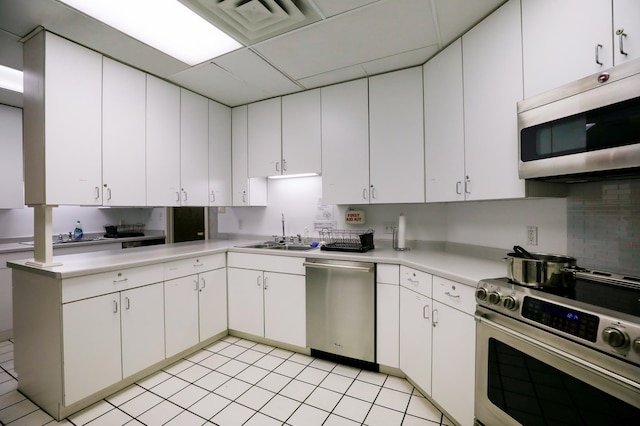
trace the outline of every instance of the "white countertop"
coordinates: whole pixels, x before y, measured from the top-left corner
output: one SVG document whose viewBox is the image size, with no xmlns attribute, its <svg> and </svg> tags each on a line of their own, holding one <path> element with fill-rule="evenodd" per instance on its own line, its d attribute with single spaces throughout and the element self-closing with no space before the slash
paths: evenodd
<svg viewBox="0 0 640 426">
<path fill-rule="evenodd" d="M 384 242 L 376 242 L 376 248 L 366 253 L 349 253 L 330 251 L 322 251 L 318 248 L 306 251 L 283 251 L 264 249 L 255 249 L 236 247 L 253 243 L 257 241 L 237 239 L 233 240 L 213 240 L 163 245 L 58 256 L 53 259 L 63 265 L 51 267 L 41 268 L 26 265 L 27 259 L 6 262 L 8 266 L 58 278 L 67 278 L 172 261 L 187 258 L 230 251 L 248 253 L 280 256 L 360 261 L 403 265 L 459 282 L 474 287 L 480 279 L 506 276 L 506 265 L 496 256 L 497 250 L 472 246 L 469 250 L 462 246 L 434 242 L 418 244 L 409 251 L 396 251 Z M 491 255 L 485 257 L 483 250 Z"/>
</svg>

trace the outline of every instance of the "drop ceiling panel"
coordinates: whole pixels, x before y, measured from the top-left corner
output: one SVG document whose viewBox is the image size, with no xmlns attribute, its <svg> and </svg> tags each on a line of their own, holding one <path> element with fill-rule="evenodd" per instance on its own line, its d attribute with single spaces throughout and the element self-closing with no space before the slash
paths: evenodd
<svg viewBox="0 0 640 426">
<path fill-rule="evenodd" d="M 437 45 L 433 45 L 424 48 L 398 54 L 362 64 L 362 66 L 369 76 L 382 73 L 400 69 L 424 64 L 427 60 L 436 54 L 439 50 Z"/>
<path fill-rule="evenodd" d="M 351 0 L 347 1 L 343 0 L 312 0 L 317 6 L 325 17 L 329 17 L 337 15 L 375 2 L 380 0 Z"/>
<path fill-rule="evenodd" d="M 213 63 L 206 63 L 192 68 L 180 73 L 174 75 L 169 78 L 170 81 L 231 107 L 248 103 L 271 97 L 273 96 L 269 93 L 247 84 Z"/>
<path fill-rule="evenodd" d="M 439 26 L 443 47 L 449 44 L 459 37 L 465 32 L 487 16 L 501 5 L 507 0 L 476 0 L 472 1 L 464 0 L 432 0 L 435 2 L 436 16 Z"/>
<path fill-rule="evenodd" d="M 302 84 L 305 88 L 310 89 L 330 85 L 337 83 L 356 79 L 368 76 L 360 64 L 353 66 L 331 71 L 313 76 L 298 80 L 298 83 Z"/>
<path fill-rule="evenodd" d="M 337 16 L 320 24 L 314 24 L 258 44 L 253 48 L 275 66 L 295 79 L 300 79 L 374 60 L 402 52 L 418 49 L 437 43 L 437 37 L 434 29 L 430 3 L 424 0 L 396 0 L 379 3 Z"/>
<path fill-rule="evenodd" d="M 233 52 L 211 61 L 233 75 L 239 80 L 259 89 L 274 96 L 291 93 L 302 90 L 299 86 L 274 68 L 268 63 L 255 53 L 250 50 L 245 48 Z"/>
</svg>

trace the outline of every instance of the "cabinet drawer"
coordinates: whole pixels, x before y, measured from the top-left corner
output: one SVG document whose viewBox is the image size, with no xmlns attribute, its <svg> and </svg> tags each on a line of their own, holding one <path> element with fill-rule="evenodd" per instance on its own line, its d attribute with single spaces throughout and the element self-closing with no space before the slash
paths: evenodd
<svg viewBox="0 0 640 426">
<path fill-rule="evenodd" d="M 202 272 L 221 268 L 225 267 L 225 256 L 222 252 L 218 254 L 208 255 L 186 259 L 168 262 L 163 264 L 164 274 L 164 279 L 169 280 Z"/>
<path fill-rule="evenodd" d="M 400 266 L 400 284 L 405 287 L 417 292 L 428 297 L 431 297 L 432 291 L 432 275 L 415 269 L 403 266 Z"/>
<path fill-rule="evenodd" d="M 468 286 L 446 279 L 434 275 L 433 280 L 433 299 L 469 314 L 473 315 L 476 307 L 475 294 L 475 288 Z"/>
<path fill-rule="evenodd" d="M 161 265 L 151 265 L 149 266 L 117 270 L 96 274 L 77 277 L 62 280 L 62 303 L 64 303 L 133 288 L 148 284 L 163 282 L 163 270 Z"/>
<path fill-rule="evenodd" d="M 293 257 L 265 255 L 238 253 L 230 252 L 228 255 L 228 266 L 231 267 L 264 271 L 278 272 L 292 274 L 305 275 L 305 269 L 303 265 L 305 258 L 301 257 Z"/>
<path fill-rule="evenodd" d="M 379 283 L 392 284 L 399 285 L 399 265 L 383 264 L 376 264 L 376 274 L 377 272 L 376 281 Z"/>
</svg>

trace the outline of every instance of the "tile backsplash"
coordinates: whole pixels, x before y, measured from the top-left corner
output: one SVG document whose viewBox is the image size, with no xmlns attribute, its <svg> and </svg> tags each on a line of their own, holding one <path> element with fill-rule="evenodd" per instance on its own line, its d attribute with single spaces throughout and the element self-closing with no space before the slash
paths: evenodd
<svg viewBox="0 0 640 426">
<path fill-rule="evenodd" d="M 640 180 L 627 180 L 583 183 L 570 185 L 567 206 L 567 236 L 568 254 L 576 258 L 578 266 L 587 268 L 640 276 Z"/>
</svg>

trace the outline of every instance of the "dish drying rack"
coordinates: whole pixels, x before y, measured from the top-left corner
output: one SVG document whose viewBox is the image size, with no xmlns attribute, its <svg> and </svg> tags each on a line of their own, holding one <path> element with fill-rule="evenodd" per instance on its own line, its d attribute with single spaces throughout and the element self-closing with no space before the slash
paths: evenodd
<svg viewBox="0 0 640 426">
<path fill-rule="evenodd" d="M 332 251 L 357 252 L 362 253 L 375 248 L 374 246 L 373 237 L 374 231 L 372 228 L 365 231 L 359 230 L 324 229 L 319 231 L 320 238 L 324 244 L 321 246 L 321 250 Z"/>
</svg>

